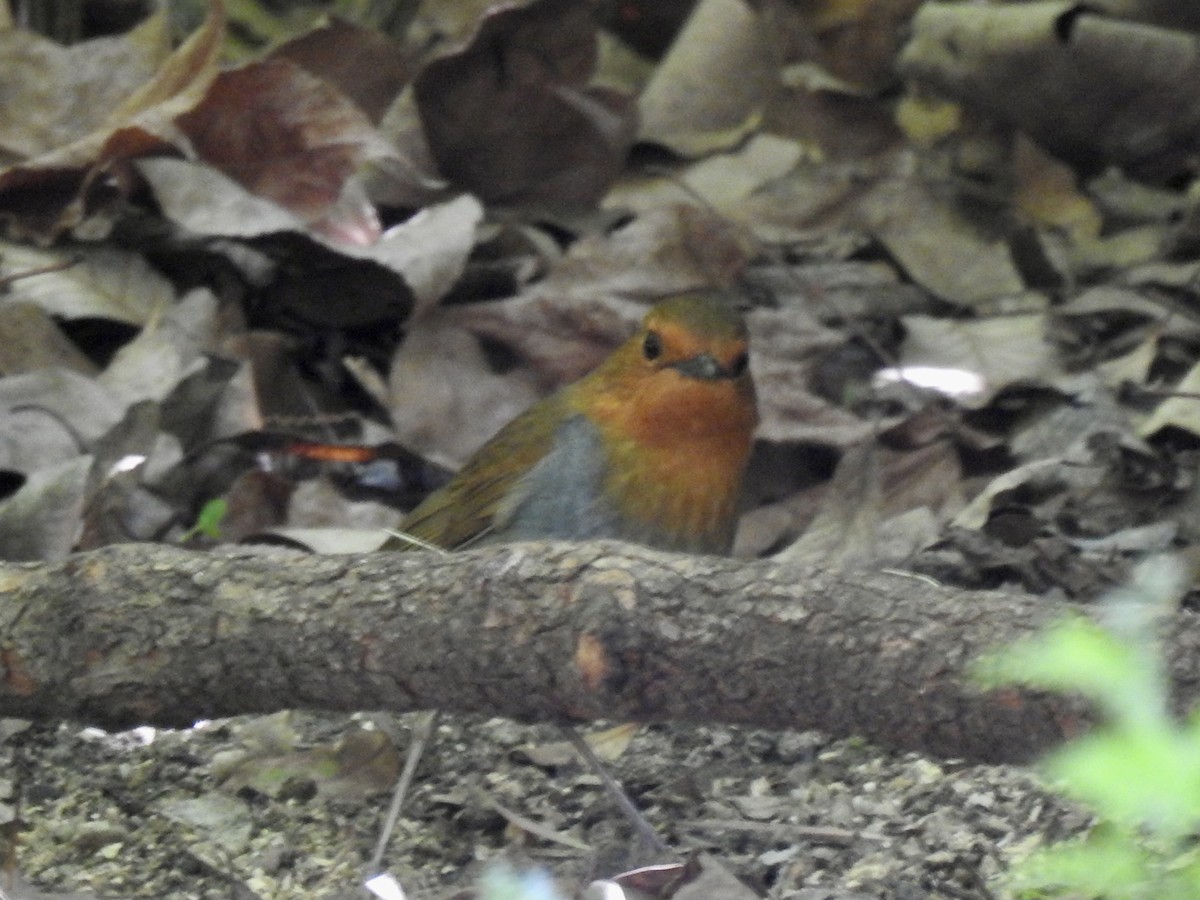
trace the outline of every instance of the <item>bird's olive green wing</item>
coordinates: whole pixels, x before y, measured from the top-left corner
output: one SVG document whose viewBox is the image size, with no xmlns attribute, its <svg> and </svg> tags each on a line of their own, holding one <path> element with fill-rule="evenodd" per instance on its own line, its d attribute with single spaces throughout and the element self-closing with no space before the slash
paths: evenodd
<svg viewBox="0 0 1200 900">
<path fill-rule="evenodd" d="M 505 426 L 476 453 L 467 464 L 447 485 L 430 495 L 408 515 L 398 528 L 402 533 L 447 550 L 457 549 L 483 538 L 492 527 L 495 514 L 523 476 L 551 449 L 556 429 L 563 419 L 567 405 L 561 392 L 539 402 Z"/>
</svg>

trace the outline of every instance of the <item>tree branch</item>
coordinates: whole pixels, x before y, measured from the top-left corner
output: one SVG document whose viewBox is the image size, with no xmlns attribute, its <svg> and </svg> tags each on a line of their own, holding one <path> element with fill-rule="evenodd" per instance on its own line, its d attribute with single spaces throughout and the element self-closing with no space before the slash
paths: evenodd
<svg viewBox="0 0 1200 900">
<path fill-rule="evenodd" d="M 527 720 L 716 721 L 863 735 L 892 746 L 989 761 L 1026 759 L 1089 723 L 1087 710 L 1076 700 L 1014 690 L 984 694 L 966 681 L 963 669 L 983 649 L 1027 635 L 1065 607 L 1028 596 L 940 589 L 914 578 L 884 573 L 835 575 L 785 564 L 666 554 L 604 541 L 590 544 L 524 544 L 449 555 L 408 553 L 347 557 L 239 550 L 205 554 L 156 545 L 116 545 L 53 564 L 0 563 L 0 715 L 30 718 L 75 718 L 110 727 L 144 723 L 179 726 L 204 718 L 291 708 L 477 711 Z M 1200 678 L 1199 630 L 1181 613 L 1171 640 L 1176 684 L 1185 700 L 1195 699 Z"/>
</svg>

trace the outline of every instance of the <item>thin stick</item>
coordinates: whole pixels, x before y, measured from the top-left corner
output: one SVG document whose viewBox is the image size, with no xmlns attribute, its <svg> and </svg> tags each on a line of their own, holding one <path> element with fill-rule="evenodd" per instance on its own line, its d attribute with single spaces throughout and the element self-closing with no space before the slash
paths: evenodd
<svg viewBox="0 0 1200 900">
<path fill-rule="evenodd" d="M 643 816 L 621 786 L 609 773 L 601 760 L 592 747 L 576 729 L 565 725 L 559 727 L 562 733 L 601 781 L 608 792 L 626 817 L 630 820 L 639 836 L 646 845 L 660 853 L 669 853 L 669 848 Z"/>
<path fill-rule="evenodd" d="M 413 735 L 403 769 L 394 791 L 389 809 L 374 853 L 369 863 L 369 876 L 373 876 L 382 872 L 382 862 L 418 764 L 430 740 L 439 717 L 439 712 L 435 709 L 425 714 L 413 729 Z"/>
</svg>

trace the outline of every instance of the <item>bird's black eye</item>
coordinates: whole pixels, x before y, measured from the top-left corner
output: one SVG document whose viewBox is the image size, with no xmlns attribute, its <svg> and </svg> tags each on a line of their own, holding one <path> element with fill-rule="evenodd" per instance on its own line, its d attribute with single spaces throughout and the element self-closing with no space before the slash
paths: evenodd
<svg viewBox="0 0 1200 900">
<path fill-rule="evenodd" d="M 651 331 L 647 333 L 643 342 L 643 354 L 646 359 L 652 361 L 660 357 L 663 351 L 661 336 L 656 331 Z"/>
<path fill-rule="evenodd" d="M 748 367 L 748 353 L 744 352 L 735 358 L 730 367 L 730 371 L 734 377 L 738 377 L 745 373 Z"/>
</svg>

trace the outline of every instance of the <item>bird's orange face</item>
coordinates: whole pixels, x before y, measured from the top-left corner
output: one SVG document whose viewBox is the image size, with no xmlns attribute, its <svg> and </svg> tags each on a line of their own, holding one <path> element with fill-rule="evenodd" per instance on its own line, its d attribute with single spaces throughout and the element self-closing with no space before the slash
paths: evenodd
<svg viewBox="0 0 1200 900">
<path fill-rule="evenodd" d="M 605 362 L 589 379 L 586 402 L 593 417 L 610 425 L 614 433 L 648 447 L 684 443 L 708 437 L 746 443 L 757 422 L 755 395 L 749 371 L 748 336 L 743 319 L 720 299 L 688 295 L 660 304 L 645 319 L 640 330 Z"/>
</svg>

